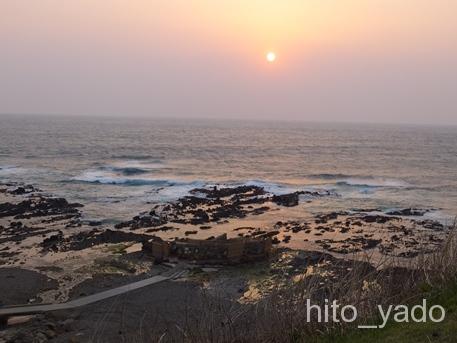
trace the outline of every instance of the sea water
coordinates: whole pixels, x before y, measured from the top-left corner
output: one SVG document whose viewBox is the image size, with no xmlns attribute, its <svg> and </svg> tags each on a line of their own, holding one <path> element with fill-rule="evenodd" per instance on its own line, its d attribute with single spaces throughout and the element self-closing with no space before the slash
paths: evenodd
<svg viewBox="0 0 457 343">
<path fill-rule="evenodd" d="M 316 202 L 314 207 L 307 207 L 307 211 L 323 212 L 339 209 L 375 209 L 383 211 L 408 207 L 433 209 L 427 216 L 443 221 L 451 221 L 457 213 L 457 127 L 310 123 L 291 122 L 287 123 L 272 122 L 165 119 L 63 117 L 53 116 L 0 116 L 0 182 L 21 182 L 33 184 L 43 191 L 85 204 L 84 214 L 87 218 L 111 221 L 125 220 L 151 207 L 151 203 L 171 201 L 187 194 L 193 188 L 219 184 L 229 186 L 244 184 L 260 185 L 276 195 L 301 190 L 324 190 L 333 192 L 335 196 Z"/>
</svg>

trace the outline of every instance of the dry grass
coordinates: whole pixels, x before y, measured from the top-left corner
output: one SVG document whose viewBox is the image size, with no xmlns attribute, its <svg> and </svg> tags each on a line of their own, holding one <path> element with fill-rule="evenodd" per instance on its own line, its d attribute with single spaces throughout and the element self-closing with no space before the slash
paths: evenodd
<svg viewBox="0 0 457 343">
<path fill-rule="evenodd" d="M 312 342 L 327 334 L 341 335 L 349 331 L 359 324 L 366 324 L 377 320 L 377 305 L 402 304 L 410 304 L 427 295 L 431 290 L 435 292 L 455 281 L 457 274 L 457 232 L 455 223 L 440 250 L 431 254 L 425 254 L 409 261 L 408 265 L 390 257 L 378 262 L 373 267 L 370 256 L 363 256 L 357 261 L 341 261 L 341 266 L 333 266 L 340 271 L 337 276 L 330 281 L 318 274 L 310 275 L 283 287 L 273 290 L 269 296 L 254 305 L 242 305 L 226 299 L 222 296 L 207 295 L 203 297 L 198 307 L 192 306 L 186 307 L 185 320 L 174 323 L 167 323 L 166 328 L 159 326 L 142 335 L 141 341 L 176 342 Z M 331 302 L 336 299 L 340 305 L 353 304 L 358 310 L 358 321 L 351 323 L 334 322 L 320 323 L 315 318 L 308 322 L 307 311 L 307 299 L 311 299 L 312 303 L 324 305 L 324 298 Z"/>
</svg>

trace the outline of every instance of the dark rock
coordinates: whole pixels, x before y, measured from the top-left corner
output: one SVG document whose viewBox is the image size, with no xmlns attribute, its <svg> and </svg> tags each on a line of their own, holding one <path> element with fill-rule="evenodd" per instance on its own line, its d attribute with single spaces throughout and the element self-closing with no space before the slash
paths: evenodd
<svg viewBox="0 0 457 343">
<path fill-rule="evenodd" d="M 270 211 L 270 208 L 266 206 L 262 206 L 264 207 L 260 207 L 255 209 L 250 212 L 251 214 L 255 215 L 259 215 L 264 213 L 268 211 L 269 209 Z"/>
<path fill-rule="evenodd" d="M 341 234 L 342 233 L 346 233 L 350 231 L 350 228 L 346 227 L 344 227 L 340 229 Z"/>
<path fill-rule="evenodd" d="M 200 225 L 206 223 L 208 223 L 210 219 L 209 218 L 208 214 L 203 210 L 201 209 L 199 209 L 194 212 L 194 216 L 190 221 L 191 224 L 194 225 Z"/>
<path fill-rule="evenodd" d="M 378 215 L 367 215 L 365 216 L 360 219 L 368 223 L 380 223 L 382 224 L 394 219 L 394 218 L 386 216 Z"/>
<path fill-rule="evenodd" d="M 420 221 L 417 223 L 425 228 L 432 230 L 439 231 L 441 231 L 445 229 L 444 225 L 437 221 L 429 220 L 422 220 L 424 221 Z"/>
<path fill-rule="evenodd" d="M 34 217 L 67 214 L 78 214 L 77 208 L 83 206 L 83 205 L 76 203 L 69 204 L 65 198 L 48 198 L 40 196 L 32 199 L 28 199 L 16 204 L 10 203 L 4 203 L 0 204 L 0 217 L 4 217 L 13 216 L 17 219 L 25 219 Z"/>
<path fill-rule="evenodd" d="M 238 206 L 236 205 L 226 205 L 228 206 L 223 206 L 216 209 L 212 214 L 212 220 L 215 221 L 226 218 L 242 218 L 246 216 L 245 212 Z"/>
<path fill-rule="evenodd" d="M 330 212 L 332 213 L 321 214 L 316 216 L 316 223 L 318 224 L 322 224 L 326 223 L 330 220 L 334 220 L 338 218 L 338 216 L 348 214 L 345 212 Z"/>
<path fill-rule="evenodd" d="M 289 207 L 297 206 L 299 203 L 299 196 L 298 191 L 294 193 L 287 194 L 281 195 L 274 195 L 272 199 L 272 201 L 278 205 Z"/>
<path fill-rule="evenodd" d="M 391 211 L 386 213 L 386 214 L 390 215 L 399 216 L 422 216 L 426 213 L 431 211 L 430 210 L 424 209 L 405 208 L 405 209 Z"/>
<path fill-rule="evenodd" d="M 63 239 L 63 233 L 62 231 L 58 231 L 60 232 L 56 234 L 51 236 L 48 238 L 44 239 L 42 243 L 41 244 L 42 246 L 45 250 L 57 252 L 59 250 L 58 246 L 60 242 L 61 243 Z"/>
<path fill-rule="evenodd" d="M 263 187 L 242 185 L 237 187 L 219 188 L 215 187 L 211 189 L 199 188 L 191 190 L 191 193 L 200 193 L 204 194 L 209 198 L 221 198 L 230 196 L 235 195 L 245 195 L 254 196 L 261 195 L 265 194 Z"/>
<path fill-rule="evenodd" d="M 371 249 L 375 247 L 383 241 L 380 239 L 366 239 L 363 245 L 361 246 L 365 249 Z"/>
<path fill-rule="evenodd" d="M 144 215 L 142 216 L 136 216 L 131 220 L 126 222 L 122 222 L 115 225 L 114 227 L 117 229 L 125 228 L 129 227 L 132 230 L 143 228 L 156 227 L 162 225 L 166 223 L 166 220 L 148 215 Z"/>
<path fill-rule="evenodd" d="M 355 208 L 350 211 L 362 213 L 373 212 L 382 212 L 382 210 L 377 208 L 373 208 L 363 209 L 359 208 Z"/>
<path fill-rule="evenodd" d="M 75 235 L 65 238 L 55 237 L 51 240 L 47 241 L 47 246 L 43 241 L 42 245 L 44 250 L 48 249 L 62 251 L 81 250 L 98 245 L 103 244 L 110 243 L 137 242 L 141 243 L 147 241 L 153 237 L 153 236 L 145 234 L 137 234 L 130 232 L 116 231 L 108 229 L 103 231 L 94 228 L 92 231 L 86 232 L 81 232 Z"/>
<path fill-rule="evenodd" d="M 16 188 L 10 191 L 6 190 L 7 193 L 14 195 L 18 195 L 29 194 L 35 192 L 39 192 L 39 190 L 32 185 L 26 185 L 24 186 L 19 186 Z"/>
<path fill-rule="evenodd" d="M 179 230 L 179 228 L 177 228 L 170 226 L 162 226 L 160 227 L 147 229 L 146 231 L 147 233 L 160 232 L 162 231 L 163 232 L 175 230 Z"/>
</svg>

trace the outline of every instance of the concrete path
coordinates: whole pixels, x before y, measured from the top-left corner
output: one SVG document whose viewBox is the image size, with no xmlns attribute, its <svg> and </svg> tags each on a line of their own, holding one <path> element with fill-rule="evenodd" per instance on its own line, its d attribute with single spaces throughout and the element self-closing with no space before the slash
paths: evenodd
<svg viewBox="0 0 457 343">
<path fill-rule="evenodd" d="M 178 272 L 169 276 L 159 275 L 112 289 L 63 303 L 50 304 L 25 305 L 0 307 L 0 317 L 7 317 L 34 314 L 59 310 L 65 310 L 72 309 L 90 304 L 112 297 L 164 281 L 177 278 L 183 274 L 183 272 Z"/>
</svg>

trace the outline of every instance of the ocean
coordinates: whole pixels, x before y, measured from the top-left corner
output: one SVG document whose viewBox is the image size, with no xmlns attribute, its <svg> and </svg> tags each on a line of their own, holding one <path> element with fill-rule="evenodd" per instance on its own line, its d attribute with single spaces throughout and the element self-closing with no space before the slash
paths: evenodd
<svg viewBox="0 0 457 343">
<path fill-rule="evenodd" d="M 425 215 L 437 220 L 449 222 L 457 215 L 457 127 L 410 126 L 394 125 L 234 121 L 167 119 L 61 117 L 42 116 L 0 116 L 0 182 L 22 182 L 35 185 L 46 192 L 85 204 L 84 213 L 87 218 L 115 222 L 128 219 L 142 211 L 150 208 L 152 203 L 171 201 L 187 194 L 193 188 L 219 184 L 224 185 L 257 184 L 278 195 L 299 190 L 330 190 L 336 195 L 314 203 L 305 210 L 317 213 L 328 211 L 373 208 L 385 210 L 414 207 L 434 210 Z"/>
</svg>

